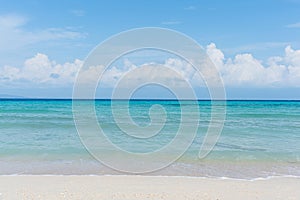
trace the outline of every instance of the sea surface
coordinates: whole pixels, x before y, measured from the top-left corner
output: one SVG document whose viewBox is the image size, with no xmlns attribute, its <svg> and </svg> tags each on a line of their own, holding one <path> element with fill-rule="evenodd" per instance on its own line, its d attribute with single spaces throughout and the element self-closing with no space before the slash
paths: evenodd
<svg viewBox="0 0 300 200">
<path fill-rule="evenodd" d="M 300 176 L 300 101 L 226 101 L 226 116 L 223 130 L 217 143 L 211 153 L 202 160 L 197 157 L 211 118 L 211 101 L 198 101 L 200 116 L 199 120 L 190 119 L 190 123 L 198 123 L 197 135 L 184 155 L 166 168 L 150 173 L 150 175 L 198 176 L 203 177 L 223 177 L 245 179 L 265 178 L 273 176 Z M 125 174 L 107 167 L 90 155 L 80 140 L 73 117 L 72 106 L 72 100 L 43 100 L 21 99 L 1 99 L 0 104 L 0 175 L 26 174 Z M 176 134 L 181 121 L 181 106 L 191 107 L 190 101 L 152 100 L 131 100 L 129 104 L 129 113 L 133 121 L 141 127 L 146 127 L 151 121 L 148 110 L 154 105 L 160 105 L 166 110 L 166 120 L 154 122 L 163 126 L 158 136 L 139 141 L 133 140 L 120 129 L 114 119 L 110 100 L 95 100 L 95 108 L 98 122 L 109 139 L 116 145 L 129 151 L 144 153 L 153 151 L 169 143 Z M 124 105 L 124 100 L 114 102 L 117 107 Z M 128 125 L 129 130 L 134 133 L 135 129 Z M 102 153 L 111 154 L 110 150 Z M 123 126 L 128 126 L 125 120 Z M 193 113 L 194 107 L 190 108 Z"/>
</svg>

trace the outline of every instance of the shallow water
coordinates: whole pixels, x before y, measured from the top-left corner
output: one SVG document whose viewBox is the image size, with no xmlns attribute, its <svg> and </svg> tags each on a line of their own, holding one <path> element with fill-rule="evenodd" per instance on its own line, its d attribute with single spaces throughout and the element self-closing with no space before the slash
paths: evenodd
<svg viewBox="0 0 300 200">
<path fill-rule="evenodd" d="M 289 175 L 300 176 L 300 101 L 227 101 L 227 113 L 224 128 L 218 142 L 211 153 L 205 159 L 199 160 L 197 156 L 210 120 L 211 101 L 199 101 L 200 115 L 200 121 L 190 118 L 188 123 L 199 123 L 199 128 L 192 144 L 184 156 L 168 167 L 153 173 L 153 175 L 179 175 L 240 178 L 252 178 Z M 0 100 L 0 174 L 120 174 L 93 159 L 80 141 L 73 119 L 71 100 Z M 164 125 L 158 135 L 145 139 L 132 138 L 122 132 L 114 120 L 111 109 L 111 101 L 103 100 L 96 100 L 95 105 L 98 122 L 108 137 L 115 145 L 132 152 L 147 153 L 163 147 L 170 142 L 177 132 L 181 118 L 181 110 L 183 106 L 192 113 L 195 107 L 188 101 L 160 101 L 148 100 L 130 101 L 129 108 L 132 119 L 139 126 L 146 127 L 151 121 L 149 114 L 149 108 L 156 104 L 162 105 L 166 112 L 166 122 L 162 124 L 160 120 L 152 122 L 158 126 Z M 125 120 L 120 116 L 122 125 L 132 132 L 137 131 Z M 125 101 L 117 101 L 116 105 L 120 110 L 124 108 Z M 153 117 L 160 117 L 161 113 L 153 111 Z M 146 131 L 134 133 L 136 135 L 147 135 Z M 103 150 L 103 153 L 111 154 L 112 152 Z"/>
</svg>

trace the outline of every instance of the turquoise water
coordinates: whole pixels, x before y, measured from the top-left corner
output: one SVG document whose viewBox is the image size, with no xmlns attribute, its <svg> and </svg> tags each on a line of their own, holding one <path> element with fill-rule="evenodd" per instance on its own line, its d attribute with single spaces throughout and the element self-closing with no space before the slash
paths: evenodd
<svg viewBox="0 0 300 200">
<path fill-rule="evenodd" d="M 300 101 L 227 101 L 227 113 L 224 128 L 218 142 L 211 153 L 205 159 L 199 160 L 197 156 L 210 120 L 211 101 L 199 101 L 200 114 L 199 127 L 196 138 L 184 156 L 165 169 L 152 173 L 154 175 L 179 175 L 248 178 L 289 175 L 300 176 Z M 0 100 L 0 174 L 119 174 L 93 159 L 80 141 L 73 119 L 71 100 Z M 134 152 L 150 152 L 169 143 L 176 134 L 180 121 L 180 104 L 176 101 L 166 101 L 142 100 L 130 102 L 130 114 L 135 123 L 141 126 L 147 126 L 151 121 L 149 115 L 149 108 L 155 104 L 161 104 L 165 109 L 167 114 L 166 121 L 159 135 L 143 140 L 137 140 L 124 135 L 115 122 L 111 110 L 111 101 L 105 100 L 96 100 L 95 106 L 99 124 L 113 143 L 124 149 Z M 193 109 L 189 101 L 183 101 L 181 106 Z M 117 104 L 123 105 L 124 101 L 118 101 Z M 189 121 L 194 124 L 193 119 Z"/>
</svg>

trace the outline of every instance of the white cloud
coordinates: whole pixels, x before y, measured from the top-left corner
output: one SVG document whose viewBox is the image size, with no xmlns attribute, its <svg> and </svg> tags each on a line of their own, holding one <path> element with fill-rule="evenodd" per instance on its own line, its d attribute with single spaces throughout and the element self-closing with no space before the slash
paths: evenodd
<svg viewBox="0 0 300 200">
<path fill-rule="evenodd" d="M 22 17 L 18 15 L 3 15 L 1 16 L 0 17 L 0 27 L 5 28 L 11 28 L 18 27 L 23 25 L 28 21 L 26 17 Z"/>
<path fill-rule="evenodd" d="M 290 24 L 285 27 L 289 28 L 300 28 L 300 22 L 297 22 L 299 23 Z"/>
<path fill-rule="evenodd" d="M 217 49 L 215 44 L 213 43 L 209 44 L 206 48 L 206 51 L 210 58 L 218 68 L 218 69 L 222 71 L 223 64 L 225 56 L 224 56 L 223 52 L 219 49 Z"/>
<path fill-rule="evenodd" d="M 224 81 L 227 86 L 234 86 L 241 87 L 239 86 L 272 87 L 276 86 L 279 87 L 300 87 L 300 50 L 293 50 L 291 46 L 287 46 L 285 50 L 285 55 L 282 57 L 273 57 L 269 58 L 267 64 L 263 64 L 263 62 L 256 59 L 250 54 L 239 54 L 232 58 L 225 59 L 223 53 L 213 44 L 207 45 L 207 53 L 211 58 L 211 59 L 219 69 L 222 75 Z"/>
<path fill-rule="evenodd" d="M 0 51 L 6 52 L 10 50 L 16 50 L 28 45 L 40 42 L 47 41 L 63 39 L 76 39 L 80 38 L 85 37 L 85 34 L 68 28 L 48 28 L 40 30 L 30 31 L 26 30 L 25 26 L 28 22 L 28 18 L 18 15 L 0 15 L 0 31 L 1 35 L 0 40 Z"/>
<path fill-rule="evenodd" d="M 286 63 L 291 65 L 294 66 L 300 67 L 300 50 L 294 50 L 290 47 L 292 46 L 287 46 L 285 50 L 285 54 L 286 54 L 285 58 L 284 58 Z"/>
<path fill-rule="evenodd" d="M 10 86 L 15 86 L 30 87 L 34 85 L 38 87 L 42 86 L 45 87 L 53 85 L 60 86 L 64 86 L 72 84 L 76 75 L 83 62 L 77 59 L 71 63 L 68 62 L 63 64 L 58 64 L 54 61 L 50 61 L 47 55 L 38 53 L 38 54 L 24 62 L 24 66 L 20 68 L 17 67 L 7 66 L 0 68 L 0 81 L 1 85 Z"/>
<path fill-rule="evenodd" d="M 101 78 L 100 85 L 103 87 L 115 87 L 119 80 L 125 79 L 126 86 L 122 84 L 122 87 L 130 87 L 135 86 L 141 83 L 146 80 L 149 81 L 156 82 L 160 80 L 167 84 L 168 83 L 172 84 L 172 86 L 182 87 L 181 80 L 191 80 L 195 71 L 192 66 L 184 61 L 179 59 L 170 58 L 165 61 L 165 64 L 149 63 L 145 63 L 138 66 L 132 63 L 126 59 L 121 67 L 112 66 L 105 70 Z M 104 66 L 100 65 L 96 66 L 92 66 L 82 71 L 80 82 L 84 84 L 88 84 L 93 83 L 97 81 L 99 77 L 98 75 L 104 70 Z M 163 67 L 175 70 L 173 73 L 174 76 L 171 75 L 169 70 L 164 69 Z"/>
<path fill-rule="evenodd" d="M 212 43 L 206 47 L 206 51 L 210 58 L 214 62 L 222 77 L 226 86 L 241 87 L 300 87 L 300 50 L 295 50 L 290 46 L 286 46 L 284 56 L 280 57 L 271 57 L 265 62 L 256 59 L 250 54 L 238 54 L 232 58 L 226 58 L 223 52 Z M 23 87 L 35 85 L 39 87 L 58 86 L 72 86 L 76 77 L 78 71 L 84 62 L 77 59 L 76 61 L 60 64 L 50 60 L 47 55 L 39 53 L 32 58 L 25 60 L 23 67 L 4 66 L 0 68 L 0 84 L 5 87 L 18 85 Z M 145 63 L 140 65 L 136 65 L 129 60 L 125 60 L 122 67 L 113 66 L 108 69 L 101 80 L 102 87 L 113 87 L 121 77 L 127 72 L 129 79 L 128 85 L 137 83 L 140 81 L 152 79 L 155 80 L 161 79 L 166 80 L 174 86 L 182 87 L 181 81 L 176 77 L 170 75 L 167 70 L 157 74 L 153 77 L 153 70 L 149 67 L 145 67 L 145 65 L 157 66 L 157 63 Z M 162 64 L 167 67 L 173 69 L 185 79 L 190 81 L 195 86 L 199 86 L 203 83 L 200 77 L 192 66 L 186 62 L 182 60 L 174 58 L 168 58 Z M 83 80 L 87 82 L 98 80 L 98 73 L 103 70 L 103 66 L 92 66 L 83 72 Z M 143 66 L 145 70 L 135 70 Z M 128 75 L 129 71 L 134 71 L 134 73 Z"/>
</svg>

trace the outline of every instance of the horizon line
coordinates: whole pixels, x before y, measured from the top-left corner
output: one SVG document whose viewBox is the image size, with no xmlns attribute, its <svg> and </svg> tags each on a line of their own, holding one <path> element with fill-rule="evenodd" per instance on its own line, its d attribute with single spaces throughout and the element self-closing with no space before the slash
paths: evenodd
<svg viewBox="0 0 300 200">
<path fill-rule="evenodd" d="M 20 101 L 25 100 L 29 101 L 30 100 L 35 100 L 64 101 L 74 101 L 72 100 L 79 101 L 126 101 L 173 101 L 300 101 L 300 99 L 254 99 L 256 98 L 250 99 L 252 98 L 246 99 L 233 98 L 229 99 L 205 99 L 207 98 L 199 99 L 185 99 L 165 98 L 142 98 L 122 99 L 118 99 L 104 98 L 84 99 L 63 98 L 41 98 L 37 97 L 23 98 L 6 98 L 0 97 L 0 100 L 18 100 Z"/>
</svg>

